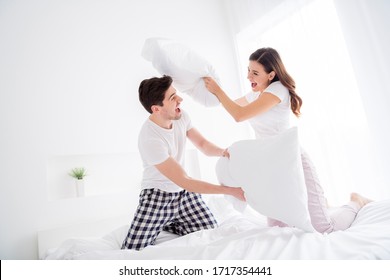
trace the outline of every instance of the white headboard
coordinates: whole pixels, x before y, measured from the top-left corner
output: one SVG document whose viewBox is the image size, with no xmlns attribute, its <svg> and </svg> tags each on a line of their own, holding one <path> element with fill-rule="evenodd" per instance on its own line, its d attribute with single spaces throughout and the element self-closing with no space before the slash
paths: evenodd
<svg viewBox="0 0 390 280">
<path fill-rule="evenodd" d="M 103 236 L 118 228 L 127 224 L 130 226 L 130 220 L 131 214 L 123 216 L 107 219 L 102 220 L 76 224 L 62 227 L 55 228 L 38 232 L 38 245 L 39 259 L 43 259 L 45 257 L 47 250 L 59 247 L 65 240 L 72 238 L 90 238 L 94 237 L 98 238 Z"/>
<path fill-rule="evenodd" d="M 129 212 L 122 215 L 111 218 L 107 218 L 99 220 L 95 219 L 87 220 L 81 223 L 77 222 L 63 226 L 51 228 L 44 230 L 38 231 L 38 247 L 39 259 L 43 259 L 45 256 L 48 249 L 56 248 L 67 239 L 74 238 L 96 238 L 101 237 L 122 226 L 127 224 L 130 225 L 133 213 Z M 186 151 L 186 172 L 192 177 L 197 178 L 201 178 L 198 155 L 196 149 L 190 149 Z M 138 190 L 131 190 L 135 193 L 128 193 L 124 192 L 125 195 L 133 195 L 134 204 L 136 204 L 138 200 Z M 70 209 L 75 201 L 76 200 L 61 201 L 62 204 L 66 202 Z M 81 205 L 86 205 L 89 201 L 84 201 Z M 135 206 L 130 208 L 135 211 L 137 205 L 134 205 Z M 113 199 L 111 195 L 109 202 L 112 203 Z M 104 198 L 104 195 L 100 195 L 101 198 Z M 115 215 L 121 214 L 120 212 Z"/>
</svg>

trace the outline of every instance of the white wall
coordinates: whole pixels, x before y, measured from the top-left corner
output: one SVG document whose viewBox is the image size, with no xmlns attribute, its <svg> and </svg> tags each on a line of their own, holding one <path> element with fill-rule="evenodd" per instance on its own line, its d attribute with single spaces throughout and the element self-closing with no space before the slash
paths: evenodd
<svg viewBox="0 0 390 280">
<path fill-rule="evenodd" d="M 75 0 L 67 1 L 53 0 L 1 0 L 0 5 L 0 188 L 0 259 L 37 259 L 37 231 L 76 222 L 107 218 L 128 213 L 133 213 L 138 192 L 138 181 L 129 187 L 128 192 L 92 196 L 82 199 L 50 199 L 47 181 L 50 159 L 57 156 L 119 154 L 137 151 L 137 134 L 142 123 L 148 115 L 140 105 L 137 96 L 138 84 L 143 79 L 157 74 L 150 64 L 141 58 L 140 52 L 145 39 L 149 37 L 167 37 L 177 39 L 190 46 L 213 63 L 220 75 L 225 88 L 238 93 L 239 86 L 234 59 L 234 51 L 222 1 L 191 0 L 147 0 L 139 1 L 115 0 L 111 1 Z M 185 100 L 183 105 L 193 116 L 193 122 L 207 138 L 225 147 L 237 138 L 245 138 L 246 127 L 237 125 L 220 108 L 208 109 L 193 103 L 184 95 Z M 202 176 L 212 180 L 213 172 L 213 162 L 201 158 Z"/>
</svg>

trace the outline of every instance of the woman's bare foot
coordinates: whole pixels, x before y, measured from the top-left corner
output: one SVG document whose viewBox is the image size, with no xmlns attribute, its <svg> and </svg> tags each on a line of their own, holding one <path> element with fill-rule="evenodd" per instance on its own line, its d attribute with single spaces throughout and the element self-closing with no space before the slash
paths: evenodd
<svg viewBox="0 0 390 280">
<path fill-rule="evenodd" d="M 351 193 L 351 198 L 350 196 L 351 201 L 353 201 L 357 203 L 362 207 L 369 203 L 374 201 L 364 197 L 357 193 Z"/>
</svg>

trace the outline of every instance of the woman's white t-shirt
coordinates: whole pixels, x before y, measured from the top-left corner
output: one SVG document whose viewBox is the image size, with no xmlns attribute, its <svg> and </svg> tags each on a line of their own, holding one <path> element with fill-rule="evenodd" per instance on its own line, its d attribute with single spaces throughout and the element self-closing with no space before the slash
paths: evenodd
<svg viewBox="0 0 390 280">
<path fill-rule="evenodd" d="M 266 112 L 258 115 L 248 120 L 255 132 L 256 138 L 261 138 L 276 135 L 283 131 L 291 127 L 290 120 L 291 110 L 289 90 L 279 81 L 277 81 L 270 84 L 263 92 L 264 93 L 270 93 L 278 97 L 281 101 L 281 102 Z M 258 92 L 250 92 L 245 96 L 247 101 L 250 103 L 256 100 L 262 93 Z"/>
<path fill-rule="evenodd" d="M 178 192 L 183 190 L 183 189 L 171 181 L 160 172 L 158 170 L 155 165 L 162 163 L 170 157 L 173 158 L 184 168 L 185 156 L 186 132 L 192 128 L 191 120 L 186 112 L 182 111 L 181 119 L 173 121 L 171 129 L 165 129 L 153 122 L 148 118 L 143 125 L 140 131 L 138 141 L 138 146 L 144 168 L 142 181 L 141 184 L 142 189 L 158 188 L 158 189 L 169 192 Z"/>
</svg>

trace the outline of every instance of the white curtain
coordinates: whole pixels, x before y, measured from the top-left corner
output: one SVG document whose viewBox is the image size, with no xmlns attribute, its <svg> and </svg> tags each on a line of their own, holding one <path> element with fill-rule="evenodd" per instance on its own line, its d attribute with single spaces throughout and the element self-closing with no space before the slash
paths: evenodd
<svg viewBox="0 0 390 280">
<path fill-rule="evenodd" d="M 387 158 L 382 158 L 378 152 L 376 139 L 380 133 L 375 134 L 371 132 L 379 127 L 374 125 L 368 122 L 367 110 L 362 97 L 362 86 L 356 80 L 356 63 L 352 63 L 345 35 L 345 24 L 338 19 L 343 12 L 348 14 L 348 5 L 337 5 L 331 0 L 261 1 L 251 0 L 242 1 L 232 0 L 227 5 L 232 29 L 235 37 L 239 64 L 241 68 L 243 93 L 249 91 L 249 84 L 246 80 L 246 70 L 249 54 L 261 47 L 272 47 L 278 50 L 288 70 L 295 80 L 298 92 L 303 99 L 302 116 L 297 122 L 300 128 L 301 143 L 311 156 L 317 168 L 328 199 L 333 204 L 340 204 L 349 199 L 349 192 L 356 191 L 376 199 L 390 196 L 389 186 L 385 173 Z M 387 101 L 385 99 L 377 99 L 375 103 Z M 361 9 L 367 9 L 366 5 L 361 5 Z M 383 64 L 382 71 L 388 66 Z M 383 122 L 383 126 L 389 126 Z"/>
<path fill-rule="evenodd" d="M 390 85 L 388 81 L 390 76 L 390 38 L 389 34 L 390 20 L 389 14 L 390 8 L 390 1 L 384 0 L 335 0 L 334 5 L 336 9 L 353 67 L 367 119 L 371 139 L 372 139 L 371 153 L 373 154 L 374 160 L 371 164 L 375 169 L 374 175 L 377 179 L 377 184 L 368 184 L 367 188 L 373 189 L 378 199 L 389 198 L 390 194 L 390 112 Z"/>
</svg>

